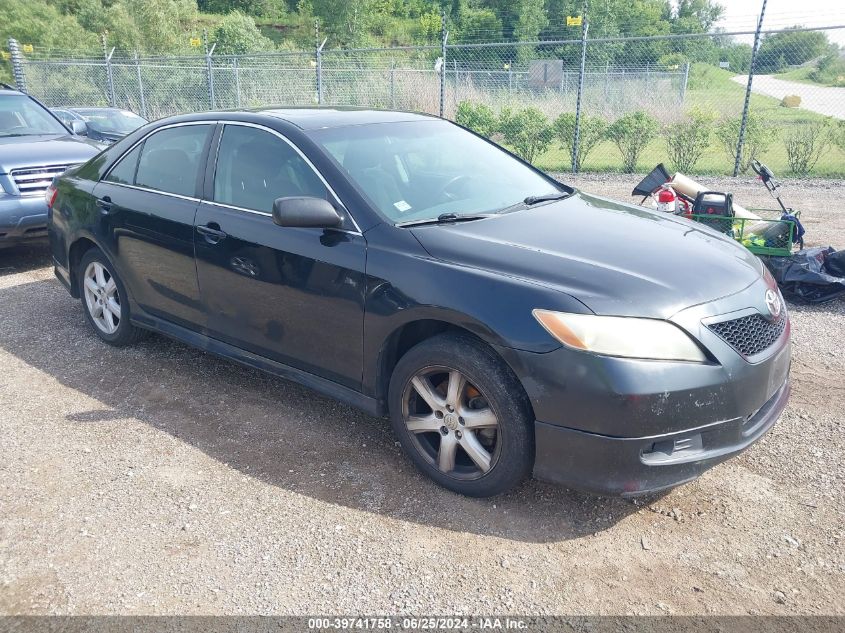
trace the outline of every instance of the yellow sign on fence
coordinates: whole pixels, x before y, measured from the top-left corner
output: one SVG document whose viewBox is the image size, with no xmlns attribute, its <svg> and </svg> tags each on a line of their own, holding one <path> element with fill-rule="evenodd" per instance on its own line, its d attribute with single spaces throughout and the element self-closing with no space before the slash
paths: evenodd
<svg viewBox="0 0 845 633">
<path fill-rule="evenodd" d="M 566 21 L 567 26 L 582 26 L 582 16 L 567 16 Z"/>
<path fill-rule="evenodd" d="M 9 52 L 5 51 L 0 51 L 0 57 L 1 55 L 3 60 L 8 60 L 11 58 L 11 54 Z"/>
<path fill-rule="evenodd" d="M 34 49 L 33 45 L 29 44 L 26 44 L 22 45 L 22 51 L 25 53 L 31 53 L 35 50 Z"/>
<path fill-rule="evenodd" d="M 190 45 L 193 47 L 198 47 L 200 46 L 202 42 L 200 38 L 190 38 Z"/>
</svg>

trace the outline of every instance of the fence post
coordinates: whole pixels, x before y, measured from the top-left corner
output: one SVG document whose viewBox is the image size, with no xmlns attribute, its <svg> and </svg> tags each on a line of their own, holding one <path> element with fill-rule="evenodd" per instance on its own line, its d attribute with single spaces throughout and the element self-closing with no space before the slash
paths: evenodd
<svg viewBox="0 0 845 633">
<path fill-rule="evenodd" d="M 23 59 L 17 39 L 9 38 L 8 45 L 11 57 L 12 71 L 16 86 L 19 91 L 26 93 L 27 91 Z"/>
<path fill-rule="evenodd" d="M 107 52 L 107 35 L 104 33 L 101 38 L 104 57 L 105 59 L 107 86 L 107 94 L 109 105 L 112 107 L 116 107 L 116 97 L 114 87 L 113 71 L 111 61 L 113 55 L 115 50 L 114 46 L 110 52 Z"/>
<path fill-rule="evenodd" d="M 322 50 L 328 38 L 324 38 L 323 42 L 318 45 L 316 49 L 316 77 L 317 99 L 318 105 L 321 105 L 323 101 L 323 92 L 322 69 Z"/>
<path fill-rule="evenodd" d="M 745 139 L 746 128 L 751 94 L 755 63 L 760 43 L 760 38 L 767 0 L 763 0 L 755 34 L 750 63 L 748 79 L 738 140 L 733 175 L 735 177 L 739 175 L 740 168 Z"/>
<path fill-rule="evenodd" d="M 212 111 L 215 107 L 215 92 L 212 57 L 216 45 L 216 41 L 209 50 L 208 45 L 208 33 L 206 28 L 203 33 L 206 55 L 206 70 L 207 90 L 209 102 L 209 107 Z"/>
<path fill-rule="evenodd" d="M 575 127 L 573 143 L 571 155 L 571 165 L 573 173 L 578 173 L 578 160 L 580 133 L 582 99 L 585 70 L 588 26 L 587 19 L 588 0 L 584 0 L 584 5 L 582 15 L 582 31 L 581 54 L 576 103 L 576 110 Z"/>
<path fill-rule="evenodd" d="M 241 107 L 241 100 L 240 81 L 238 56 L 233 56 L 233 70 L 235 90 L 236 100 L 236 106 L 239 110 Z"/>
<path fill-rule="evenodd" d="M 685 97 L 688 86 L 688 82 L 691 63 L 688 61 L 685 65 L 683 80 L 682 82 L 680 96 L 680 103 L 683 104 L 685 100 Z"/>
<path fill-rule="evenodd" d="M 440 79 L 439 117 L 443 118 L 445 113 L 446 70 L 447 64 L 446 56 L 448 32 L 446 28 L 446 13 L 444 8 L 441 13 L 441 56 Z"/>
<path fill-rule="evenodd" d="M 508 82 L 509 94 L 512 94 L 513 90 L 513 69 L 512 71 L 513 60 L 511 59 L 507 62 L 508 76 Z"/>
<path fill-rule="evenodd" d="M 395 90 L 395 60 L 391 60 L 390 75 L 390 92 L 391 108 L 394 109 L 396 108 Z"/>
<path fill-rule="evenodd" d="M 140 100 L 141 114 L 145 119 L 148 119 L 145 97 L 144 89 L 143 85 L 141 67 L 138 52 L 134 51 L 134 59 Z"/>
</svg>

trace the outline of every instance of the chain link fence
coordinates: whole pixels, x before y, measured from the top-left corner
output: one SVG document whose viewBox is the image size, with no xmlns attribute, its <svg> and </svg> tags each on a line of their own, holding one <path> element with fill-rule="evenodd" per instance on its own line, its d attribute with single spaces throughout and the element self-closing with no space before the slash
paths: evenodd
<svg viewBox="0 0 845 633">
<path fill-rule="evenodd" d="M 284 105 L 291 106 L 355 106 L 418 111 L 447 117 L 490 137 L 548 171 L 645 172 L 661 161 L 669 168 L 691 174 L 745 174 L 753 157 L 767 163 L 776 173 L 836 177 L 845 176 L 845 56 L 834 42 L 845 40 L 845 26 L 822 29 L 636 37 L 587 38 L 550 41 L 511 43 L 449 44 L 446 31 L 440 45 L 370 49 L 315 50 L 233 56 L 208 53 L 177 57 L 155 57 L 108 53 L 98 57 L 64 58 L 22 52 L 15 41 L 9 42 L 17 84 L 52 107 L 110 105 L 134 111 L 149 119 L 192 111 Z"/>
</svg>

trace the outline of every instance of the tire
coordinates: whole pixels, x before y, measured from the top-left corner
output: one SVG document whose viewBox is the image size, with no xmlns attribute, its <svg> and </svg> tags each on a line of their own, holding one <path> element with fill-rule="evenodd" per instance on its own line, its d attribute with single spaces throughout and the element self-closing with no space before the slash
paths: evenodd
<svg viewBox="0 0 845 633">
<path fill-rule="evenodd" d="M 101 250 L 97 248 L 92 248 L 83 255 L 77 271 L 81 302 L 86 319 L 98 337 L 109 345 L 120 347 L 134 344 L 144 336 L 147 332 L 130 324 L 129 303 L 125 287 L 115 272 L 114 268 Z M 97 288 L 87 285 L 92 280 Z"/>
<path fill-rule="evenodd" d="M 422 472 L 442 486 L 460 494 L 475 497 L 490 497 L 507 491 L 529 477 L 534 463 L 534 421 L 530 404 L 521 384 L 512 372 L 490 348 L 469 336 L 449 333 L 435 336 L 414 346 L 399 360 L 392 374 L 388 391 L 388 404 L 392 427 L 405 452 Z"/>
</svg>

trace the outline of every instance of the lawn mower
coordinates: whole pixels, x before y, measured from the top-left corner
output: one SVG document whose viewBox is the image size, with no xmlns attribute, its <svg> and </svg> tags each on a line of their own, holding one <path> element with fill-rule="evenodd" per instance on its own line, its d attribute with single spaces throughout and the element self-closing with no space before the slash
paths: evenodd
<svg viewBox="0 0 845 633">
<path fill-rule="evenodd" d="M 779 203 L 780 209 L 746 209 L 734 202 L 732 194 L 709 190 L 679 172 L 672 177 L 661 162 L 632 191 L 633 196 L 643 195 L 641 204 L 651 197 L 658 210 L 679 215 L 708 226 L 734 238 L 757 255 L 790 256 L 795 245 L 802 249 L 804 230 L 799 220 L 800 213 L 785 206 L 778 192 L 779 185 L 770 169 L 755 159 L 751 166 L 769 192 Z M 764 218 L 751 211 L 759 211 L 779 214 L 777 219 Z"/>
</svg>

